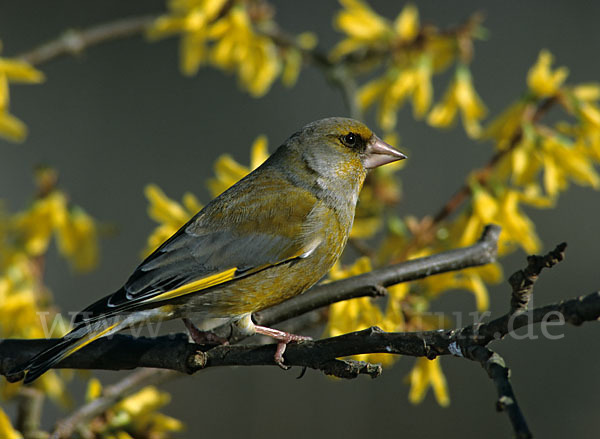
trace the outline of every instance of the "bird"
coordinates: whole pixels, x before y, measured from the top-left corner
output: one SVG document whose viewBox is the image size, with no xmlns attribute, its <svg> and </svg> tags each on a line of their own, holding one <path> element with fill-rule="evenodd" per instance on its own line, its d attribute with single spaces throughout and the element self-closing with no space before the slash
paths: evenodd
<svg viewBox="0 0 600 439">
<path fill-rule="evenodd" d="M 344 117 L 331 117 L 312 122 L 290 136 L 264 163 L 209 203 L 143 261 L 117 291 L 97 301 L 80 312 L 74 321 L 73 329 L 55 344 L 13 370 L 11 374 L 24 373 L 24 383 L 32 382 L 63 359 L 98 339 L 144 322 L 183 318 L 194 341 L 200 332 L 189 321 L 190 316 L 227 318 L 237 326 L 243 335 L 263 334 L 273 338 L 278 342 L 274 362 L 285 368 L 283 356 L 287 344 L 309 338 L 254 324 L 252 314 L 302 293 L 322 279 L 339 258 L 348 240 L 360 191 L 369 169 L 407 158 L 403 153 L 383 141 L 361 122 Z"/>
</svg>

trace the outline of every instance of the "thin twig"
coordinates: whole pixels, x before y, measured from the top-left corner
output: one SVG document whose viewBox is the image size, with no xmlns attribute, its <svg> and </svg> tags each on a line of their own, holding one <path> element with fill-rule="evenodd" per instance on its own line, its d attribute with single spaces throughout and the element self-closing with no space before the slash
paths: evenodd
<svg viewBox="0 0 600 439">
<path fill-rule="evenodd" d="M 39 430 L 41 420 L 43 404 L 45 395 L 41 390 L 30 387 L 21 387 L 18 392 L 17 417 L 15 425 L 18 430 L 23 434 L 24 439 L 32 439 L 41 437 L 44 433 Z"/>
<path fill-rule="evenodd" d="M 567 243 L 561 243 L 555 249 L 544 256 L 532 255 L 527 258 L 528 262 L 527 267 L 512 274 L 508 281 L 512 287 L 512 292 L 510 306 L 510 313 L 522 312 L 526 310 L 532 294 L 534 285 L 540 274 L 543 269 L 552 267 L 564 259 L 564 252 L 567 246 Z"/>
<path fill-rule="evenodd" d="M 157 19 L 158 15 L 145 15 L 116 20 L 81 30 L 71 30 L 67 31 L 56 39 L 39 46 L 18 56 L 18 58 L 33 65 L 39 65 L 62 56 L 72 56 L 81 54 L 84 50 L 95 45 L 113 40 L 120 39 L 141 34 L 146 31 L 151 24 Z"/>
<path fill-rule="evenodd" d="M 116 383 L 104 389 L 102 396 L 86 404 L 66 418 L 60 421 L 52 434 L 50 439 L 65 439 L 70 438 L 78 426 L 103 413 L 119 401 L 134 393 L 144 387 L 151 384 L 158 384 L 176 376 L 177 372 L 166 370 L 157 371 L 152 369 L 143 369 L 133 373 Z"/>
<path fill-rule="evenodd" d="M 467 358 L 480 363 L 494 383 L 496 387 L 498 396 L 496 407 L 498 411 L 505 411 L 508 415 L 517 439 L 528 439 L 533 437 L 528 427 L 524 416 L 518 404 L 510 382 L 510 369 L 506 367 L 504 359 L 501 356 L 489 349 L 481 346 L 473 346 L 468 351 Z"/>
</svg>

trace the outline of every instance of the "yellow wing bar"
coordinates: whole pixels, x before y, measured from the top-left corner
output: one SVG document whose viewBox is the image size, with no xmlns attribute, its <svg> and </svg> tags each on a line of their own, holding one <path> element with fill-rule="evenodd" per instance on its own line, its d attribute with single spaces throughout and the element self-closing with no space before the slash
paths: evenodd
<svg viewBox="0 0 600 439">
<path fill-rule="evenodd" d="M 79 350 L 106 334 L 118 325 L 120 321 L 109 326 L 101 331 L 97 333 L 91 333 L 84 336 L 80 343 L 75 346 L 67 351 L 63 354 L 62 358 L 65 358 L 70 355 Z"/>
<path fill-rule="evenodd" d="M 228 281 L 233 279 L 237 270 L 235 267 L 207 277 L 202 278 L 184 285 L 173 290 L 168 291 L 142 301 L 141 303 L 148 303 L 170 299 L 205 289 Z"/>
</svg>

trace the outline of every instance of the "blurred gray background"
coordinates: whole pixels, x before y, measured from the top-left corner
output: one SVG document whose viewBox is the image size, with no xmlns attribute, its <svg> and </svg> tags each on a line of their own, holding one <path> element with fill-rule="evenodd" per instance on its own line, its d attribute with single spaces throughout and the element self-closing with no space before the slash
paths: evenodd
<svg viewBox="0 0 600 439">
<path fill-rule="evenodd" d="M 313 67 L 304 70 L 295 88 L 287 89 L 277 83 L 263 99 L 254 99 L 239 91 L 235 79 L 211 68 L 203 68 L 195 78 L 185 78 L 178 73 L 177 38 L 150 43 L 139 37 L 93 47 L 77 58 L 62 58 L 41 66 L 48 79 L 44 86 L 11 86 L 12 112 L 27 123 L 31 134 L 22 146 L 0 141 L 0 197 L 11 211 L 25 207 L 33 192 L 32 167 L 43 162 L 59 169 L 61 187 L 96 218 L 117 228 L 117 235 L 102 240 L 102 258 L 98 269 L 92 274 L 73 276 L 65 262 L 52 254 L 47 267 L 47 281 L 64 311 L 76 311 L 119 287 L 139 261 L 140 251 L 154 225 L 147 217 L 143 187 L 154 181 L 176 200 L 186 191 L 192 191 L 205 202 L 210 199 L 205 184 L 216 158 L 226 151 L 245 164 L 249 159 L 248 147 L 258 134 L 267 134 L 271 150 L 306 122 L 331 115 L 348 115 L 340 96 Z M 439 408 L 430 394 L 420 406 L 409 405 L 404 378 L 414 361 L 405 357 L 376 380 L 333 381 L 311 370 L 298 382 L 296 369 L 286 373 L 276 368 L 235 368 L 207 371 L 166 384 L 174 399 L 163 411 L 184 420 L 188 430 L 179 437 L 324 437 L 328 434 L 350 438 L 369 437 L 437 438 L 482 436 L 495 439 L 512 436 L 507 418 L 494 410 L 495 389 L 479 365 L 454 358 L 442 358 L 452 401 L 450 408 Z M 600 79 L 600 33 L 597 29 L 600 6 L 598 2 L 540 1 L 430 1 L 417 3 L 422 20 L 445 27 L 459 22 L 476 10 L 485 11 L 490 40 L 478 43 L 472 68 L 477 89 L 494 116 L 524 91 L 526 73 L 543 47 L 552 51 L 559 65 L 569 66 L 571 83 Z M 600 402 L 598 324 L 586 324 L 579 328 L 552 328 L 566 336 L 559 340 L 508 340 L 493 345 L 510 364 L 515 392 L 536 437 L 597 437 Z M 462 182 L 466 171 L 483 163 L 491 155 L 491 144 L 468 141 L 461 128 L 440 132 L 412 119 L 410 107 L 399 113 L 401 145 L 411 156 L 401 176 L 405 192 L 400 214 L 433 214 Z M 553 210 L 530 211 L 547 251 L 561 241 L 568 241 L 567 260 L 541 276 L 534 300 L 537 305 L 592 292 L 600 286 L 598 259 L 600 196 L 590 189 L 572 186 Z M 163 0 L 57 1 L 25 0 L 0 3 L 0 32 L 4 56 L 13 56 L 56 37 L 68 28 L 81 28 L 120 17 L 161 12 L 165 8 Z M 316 31 L 322 47 L 329 49 L 339 38 L 329 23 L 339 6 L 335 1 L 279 1 L 275 1 L 278 22 L 290 32 Z M 471 294 L 456 291 L 435 302 L 435 310 L 470 312 L 475 308 Z M 491 313 L 505 313 L 510 290 L 503 284 L 491 289 Z M 374 9 L 393 19 L 404 2 L 372 1 Z M 507 274 L 524 265 L 524 254 L 519 252 L 501 262 Z M 49 406 L 44 417 L 47 424 L 63 414 Z M 101 373 L 106 382 L 123 377 L 125 373 Z M 436 83 L 436 98 L 444 91 L 447 79 Z M 75 398 L 82 400 L 83 385 L 74 383 Z"/>
</svg>

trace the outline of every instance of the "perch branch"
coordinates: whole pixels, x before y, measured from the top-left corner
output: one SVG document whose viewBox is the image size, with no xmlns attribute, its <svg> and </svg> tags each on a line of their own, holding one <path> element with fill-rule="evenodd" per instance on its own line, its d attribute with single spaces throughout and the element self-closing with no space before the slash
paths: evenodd
<svg viewBox="0 0 600 439">
<path fill-rule="evenodd" d="M 386 353 L 427 358 L 431 359 L 444 355 L 464 356 L 471 346 L 486 346 L 491 342 L 502 338 L 521 328 L 538 323 L 556 321 L 563 317 L 565 322 L 576 325 L 600 319 L 600 291 L 586 296 L 544 306 L 513 316 L 507 314 L 489 322 L 471 325 L 456 329 L 415 332 L 385 332 L 376 327 L 315 341 L 305 341 L 288 345 L 285 355 L 285 361 L 288 365 L 315 368 L 328 373 L 339 366 L 331 367 L 325 363 L 337 358 L 366 353 Z M 174 334 L 150 338 L 118 334 L 110 337 L 100 339 L 61 361 L 55 368 L 123 370 L 143 367 L 169 369 L 190 374 L 208 367 L 243 365 L 274 365 L 275 344 L 261 345 L 229 345 L 213 347 L 205 352 L 198 351 L 199 346 L 189 342 L 185 334 Z M 3 340 L 0 344 L 0 374 L 5 375 L 14 363 L 26 360 L 41 350 L 55 343 L 56 339 L 38 340 Z"/>
</svg>

